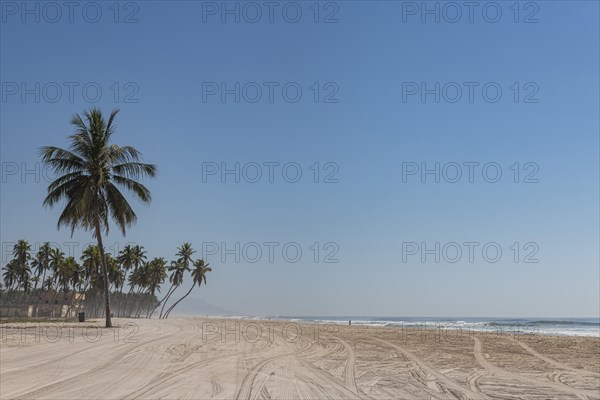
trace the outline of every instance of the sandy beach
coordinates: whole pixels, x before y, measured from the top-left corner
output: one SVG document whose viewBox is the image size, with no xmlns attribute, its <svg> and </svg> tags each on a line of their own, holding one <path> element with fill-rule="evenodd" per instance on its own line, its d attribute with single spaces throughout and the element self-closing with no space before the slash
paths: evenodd
<svg viewBox="0 0 600 400">
<path fill-rule="evenodd" d="M 138 319 L 115 319 L 120 327 L 114 329 L 96 328 L 101 322 L 3 324 L 0 354 L 0 398 L 5 399 L 21 398 L 28 399 L 255 399 L 470 399 L 503 398 L 542 399 L 600 399 L 600 339 L 424 330 L 405 330 L 396 328 L 299 324 L 272 321 L 222 320 L 203 318 L 176 318 L 165 321 Z"/>
</svg>

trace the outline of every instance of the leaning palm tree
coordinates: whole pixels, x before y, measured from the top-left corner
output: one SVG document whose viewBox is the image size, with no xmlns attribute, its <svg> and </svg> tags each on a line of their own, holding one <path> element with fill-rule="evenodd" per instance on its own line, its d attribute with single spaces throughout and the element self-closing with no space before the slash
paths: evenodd
<svg viewBox="0 0 600 400">
<path fill-rule="evenodd" d="M 146 294 L 148 301 L 156 301 L 156 292 L 160 290 L 160 286 L 166 278 L 166 261 L 162 258 L 156 258 L 151 262 L 149 263 L 148 268 L 146 279 L 147 287 L 147 294 Z M 147 311 L 146 318 L 151 317 L 150 310 L 152 305 L 147 305 Z"/>
<path fill-rule="evenodd" d="M 191 273 L 192 279 L 192 285 L 187 293 L 170 307 L 166 313 L 164 319 L 168 318 L 172 310 L 184 299 L 188 296 L 196 285 L 199 287 L 203 281 L 206 285 L 206 274 L 212 271 L 208 263 L 205 263 L 203 259 L 199 259 L 194 262 L 194 268 Z"/>
<path fill-rule="evenodd" d="M 99 109 L 95 108 L 84 112 L 83 117 L 77 114 L 72 118 L 71 123 L 75 128 L 75 133 L 69 136 L 70 144 L 68 149 L 50 146 L 42 147 L 40 151 L 43 162 L 54 170 L 59 177 L 48 186 L 48 193 L 43 205 L 51 207 L 62 200 L 66 200 L 66 205 L 59 218 L 57 227 L 65 226 L 71 229 L 71 236 L 78 227 L 92 231 L 100 249 L 102 271 L 104 278 L 104 282 L 108 284 L 108 272 L 102 237 L 103 232 L 108 235 L 110 216 L 125 236 L 126 229 L 136 221 L 137 217 L 134 211 L 118 187 L 127 189 L 143 202 L 148 204 L 151 200 L 150 190 L 136 180 L 142 177 L 155 177 L 157 168 L 153 165 L 140 162 L 140 152 L 132 146 L 120 146 L 110 143 L 115 130 L 114 123 L 118 110 L 113 110 L 107 121 Z M 104 291 L 106 314 L 106 327 L 112 327 L 110 312 L 109 287 L 105 284 Z"/>
<path fill-rule="evenodd" d="M 163 317 L 163 311 L 169 299 L 178 287 L 182 284 L 184 273 L 189 270 L 189 266 L 193 261 L 191 256 L 195 253 L 190 243 L 185 242 L 178 249 L 176 256 L 179 258 L 174 262 L 173 262 L 169 270 L 174 272 L 170 275 L 171 286 L 165 298 L 161 301 L 163 304 L 159 315 L 159 319 Z"/>
</svg>

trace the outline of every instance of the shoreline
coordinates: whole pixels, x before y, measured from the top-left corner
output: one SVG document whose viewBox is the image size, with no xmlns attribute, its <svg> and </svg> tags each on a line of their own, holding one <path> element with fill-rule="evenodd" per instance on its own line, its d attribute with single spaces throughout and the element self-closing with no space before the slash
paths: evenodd
<svg viewBox="0 0 600 400">
<path fill-rule="evenodd" d="M 502 333 L 518 335 L 530 334 L 535 335 L 565 337 L 583 337 L 600 338 L 600 322 L 598 322 L 597 329 L 583 332 L 552 332 L 540 328 L 546 323 L 551 323 L 562 319 L 558 317 L 546 320 L 539 318 L 524 319 L 513 324 L 489 322 L 464 322 L 465 319 L 481 320 L 485 318 L 457 317 L 455 321 L 435 321 L 436 317 L 396 317 L 404 319 L 414 318 L 416 321 L 391 321 L 384 323 L 364 320 L 368 318 L 397 318 L 395 317 L 352 317 L 357 319 L 352 321 L 352 326 L 361 326 L 373 328 L 379 327 L 384 328 L 431 330 L 447 330 L 470 331 L 484 333 Z M 205 318 L 216 319 L 266 322 L 273 321 L 304 324 L 313 324 L 347 326 L 348 317 L 325 317 L 328 318 L 337 318 L 337 320 L 319 319 L 322 317 L 283 317 L 277 316 L 273 317 L 257 316 L 202 316 L 184 315 L 178 317 L 189 318 Z M 561 320 L 593 320 L 592 324 L 596 325 L 597 317 L 575 318 L 566 318 Z M 518 320 L 515 318 L 490 318 L 490 320 Z M 462 322 L 463 326 L 456 326 L 457 322 Z M 441 316 L 439 320 L 450 319 Z M 433 321 L 423 321 L 429 319 Z M 534 322 L 525 322 L 529 320 Z"/>
<path fill-rule="evenodd" d="M 352 325 L 340 323 L 303 320 L 267 319 L 256 317 L 190 316 L 175 316 L 170 319 L 183 319 L 211 321 L 218 321 L 222 323 L 242 323 L 248 325 L 255 323 L 266 324 L 276 324 L 310 326 L 367 329 L 373 330 L 380 329 L 385 329 L 410 335 L 422 335 L 434 337 L 455 336 L 458 331 L 460 336 L 488 335 L 497 336 L 509 336 L 532 339 L 536 337 L 578 339 L 584 338 L 600 340 L 600 332 L 596 335 L 558 334 L 536 331 L 533 324 L 514 325 L 511 330 L 508 326 L 490 325 L 484 329 L 472 327 L 460 327 L 450 326 L 443 323 L 429 324 L 408 323 L 406 324 L 372 325 L 352 322 Z M 62 320 L 58 319 L 46 320 L 39 318 L 32 321 L 21 319 L 13 321 L 4 317 L 0 321 L 0 331 L 9 329 L 26 329 L 34 327 L 55 327 L 59 325 L 72 328 L 92 328 L 111 329 L 103 326 L 104 320 L 100 318 L 87 319 L 83 324 L 72 319 L 68 320 Z M 116 322 L 123 321 L 134 325 L 139 321 L 158 320 L 154 318 L 150 319 L 144 318 L 114 318 Z M 159 320 L 166 322 L 170 320 Z"/>
</svg>

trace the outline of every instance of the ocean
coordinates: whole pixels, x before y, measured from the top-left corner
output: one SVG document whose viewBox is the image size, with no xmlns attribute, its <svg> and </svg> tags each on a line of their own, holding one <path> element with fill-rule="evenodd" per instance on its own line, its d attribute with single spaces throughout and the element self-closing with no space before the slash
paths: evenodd
<svg viewBox="0 0 600 400">
<path fill-rule="evenodd" d="M 346 325 L 351 321 L 353 326 L 402 327 L 409 329 L 429 328 L 438 329 L 446 329 L 500 333 L 525 333 L 545 335 L 560 335 L 595 337 L 600 337 L 600 318 L 475 318 L 471 317 L 459 318 L 411 317 L 376 317 L 354 316 L 257 316 L 249 317 L 237 317 L 237 318 L 250 319 L 268 319 L 304 323 L 335 324 L 342 324 Z"/>
</svg>

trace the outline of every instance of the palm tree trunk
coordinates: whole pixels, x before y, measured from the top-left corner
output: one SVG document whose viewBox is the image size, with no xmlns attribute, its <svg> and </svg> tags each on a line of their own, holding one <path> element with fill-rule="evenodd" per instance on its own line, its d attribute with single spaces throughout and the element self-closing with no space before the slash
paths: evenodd
<svg viewBox="0 0 600 400">
<path fill-rule="evenodd" d="M 172 284 L 168 291 L 166 296 L 156 305 L 150 314 L 150 318 L 156 309 L 162 304 L 163 304 L 159 315 L 159 319 L 162 318 L 163 311 L 165 306 L 166 305 L 169 298 L 172 294 L 172 290 L 174 286 L 173 284 Z"/>
<path fill-rule="evenodd" d="M 140 300 L 138 308 L 136 312 L 136 317 L 141 317 L 141 314 L 143 309 L 147 302 L 147 292 L 146 294 L 143 287 L 140 293 L 139 292 L 140 298 Z"/>
<path fill-rule="evenodd" d="M 38 315 L 38 310 L 40 297 L 40 293 L 42 290 L 41 288 L 38 292 L 37 290 L 36 301 L 32 315 L 32 317 L 37 317 Z"/>
<path fill-rule="evenodd" d="M 181 298 L 169 308 L 164 317 L 164 319 L 167 319 L 171 311 L 186 297 L 190 294 L 193 289 L 195 285 L 192 285 L 192 286 L 188 292 Z"/>
<path fill-rule="evenodd" d="M 106 260 L 102 240 L 98 211 L 96 208 L 96 226 L 95 228 L 99 251 L 100 251 L 101 262 L 103 271 L 104 281 L 105 306 L 106 312 L 105 324 L 106 328 L 112 327 L 111 317 L 110 312 L 109 287 L 108 274 Z"/>
<path fill-rule="evenodd" d="M 6 309 L 7 316 L 10 316 L 10 311 L 14 296 L 14 294 L 12 287 L 9 287 L 7 291 L 7 311 Z M 9 299 L 8 293 L 9 294 L 11 294 Z M 13 293 L 11 293 L 12 291 Z"/>
<path fill-rule="evenodd" d="M 139 297 L 140 294 L 142 290 L 142 288 L 139 289 L 139 290 L 132 294 L 132 300 L 129 311 L 129 317 L 134 317 L 136 316 L 135 311 L 137 310 L 136 306 L 138 305 Z"/>
<path fill-rule="evenodd" d="M 58 289 L 59 288 L 55 288 L 54 290 L 55 292 L 51 301 L 51 305 L 50 309 L 51 317 L 54 317 L 54 307 L 56 300 L 57 302 L 58 292 L 59 294 Z"/>
<path fill-rule="evenodd" d="M 143 297 L 140 302 L 136 315 L 136 317 L 140 317 L 141 314 L 143 310 L 143 309 L 145 305 L 148 310 L 149 306 L 149 305 L 146 304 L 148 303 L 148 299 L 147 297 Z M 148 294 L 144 294 L 144 296 L 150 295 Z"/>
<path fill-rule="evenodd" d="M 85 303 L 87 300 L 87 288 L 89 284 L 89 281 L 86 281 L 86 283 L 83 287 L 83 290 L 80 290 L 80 295 L 81 296 L 83 296 L 83 299 L 80 297 L 80 300 L 79 300 L 77 309 L 77 313 L 81 312 L 81 308 L 84 307 L 85 307 Z"/>
<path fill-rule="evenodd" d="M 151 314 L 149 314 L 150 309 L 152 306 L 152 299 L 154 298 L 154 294 L 150 293 L 148 296 L 148 298 L 146 301 L 146 318 L 150 318 L 151 316 Z"/>
<path fill-rule="evenodd" d="M 130 311 L 128 314 L 128 308 L 130 299 L 132 295 L 133 289 L 134 291 L 134 287 L 133 284 L 130 288 L 130 289 L 125 298 L 125 302 L 123 308 L 123 317 L 130 317 Z"/>
</svg>

